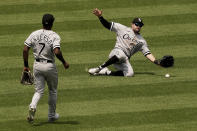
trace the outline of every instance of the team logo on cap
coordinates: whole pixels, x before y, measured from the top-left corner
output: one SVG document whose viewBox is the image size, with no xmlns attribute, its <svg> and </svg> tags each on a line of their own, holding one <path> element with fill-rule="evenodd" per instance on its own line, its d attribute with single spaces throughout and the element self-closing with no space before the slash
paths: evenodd
<svg viewBox="0 0 197 131">
<path fill-rule="evenodd" d="M 143 22 L 142 21 L 139 17 L 138 20 L 139 22 Z"/>
</svg>

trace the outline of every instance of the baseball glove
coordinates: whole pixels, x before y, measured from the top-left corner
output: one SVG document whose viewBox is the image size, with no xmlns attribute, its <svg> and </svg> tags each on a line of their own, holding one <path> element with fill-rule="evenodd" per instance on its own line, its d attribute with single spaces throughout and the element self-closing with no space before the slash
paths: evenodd
<svg viewBox="0 0 197 131">
<path fill-rule="evenodd" d="M 154 63 L 166 68 L 171 67 L 174 65 L 174 60 L 173 56 L 169 55 L 165 55 L 167 56 L 164 56 L 160 59 L 159 60 L 155 60 L 155 62 Z"/>
<path fill-rule="evenodd" d="M 34 82 L 34 78 L 30 71 L 24 71 L 22 72 L 21 81 L 20 80 L 21 84 L 26 85 L 32 85 Z"/>
</svg>

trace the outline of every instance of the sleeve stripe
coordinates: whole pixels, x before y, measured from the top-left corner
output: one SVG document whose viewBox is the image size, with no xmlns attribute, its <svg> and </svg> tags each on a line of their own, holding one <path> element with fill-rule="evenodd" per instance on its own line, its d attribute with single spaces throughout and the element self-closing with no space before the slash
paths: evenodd
<svg viewBox="0 0 197 131">
<path fill-rule="evenodd" d="M 60 48 L 60 45 L 56 45 L 52 48 L 54 49 L 58 47 Z"/>
<path fill-rule="evenodd" d="M 26 42 L 24 44 L 28 46 L 29 47 L 31 47 L 31 45 Z"/>
<path fill-rule="evenodd" d="M 145 56 L 149 54 L 152 54 L 150 53 L 152 52 L 148 51 L 144 53 L 144 57 Z"/>
<path fill-rule="evenodd" d="M 114 24 L 114 23 L 113 21 L 110 28 L 110 30 L 111 32 Z"/>
</svg>

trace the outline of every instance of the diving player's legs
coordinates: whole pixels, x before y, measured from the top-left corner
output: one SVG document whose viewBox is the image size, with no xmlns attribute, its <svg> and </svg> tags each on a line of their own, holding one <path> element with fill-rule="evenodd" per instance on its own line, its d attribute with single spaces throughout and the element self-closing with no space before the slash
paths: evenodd
<svg viewBox="0 0 197 131">
<path fill-rule="evenodd" d="M 89 69 L 88 72 L 93 75 L 96 73 L 100 72 L 102 69 L 108 66 L 121 61 L 126 55 L 123 53 L 125 52 L 123 52 L 119 49 L 114 49 L 110 52 L 109 57 L 109 59 L 103 64 L 98 67 Z"/>
<path fill-rule="evenodd" d="M 88 72 L 93 75 L 104 75 L 121 76 L 132 76 L 133 74 L 133 70 L 129 62 L 128 58 L 122 50 L 120 49 L 114 48 L 116 49 L 113 49 L 109 55 L 109 59 L 105 63 L 100 66 L 96 68 L 90 68 Z M 111 71 L 106 67 L 110 65 L 111 65 L 113 64 L 117 65 L 114 67 L 117 67 L 118 71 Z"/>
<path fill-rule="evenodd" d="M 119 60 L 118 62 L 113 63 L 115 68 L 118 70 L 116 71 L 112 71 L 107 75 L 118 76 L 133 76 L 134 72 L 133 74 L 133 69 L 130 63 L 129 64 L 129 60 L 128 58 L 122 50 L 120 49 L 114 48 L 116 49 L 112 50 L 109 56 L 109 57 L 113 57 L 111 56 L 116 55 Z"/>
<path fill-rule="evenodd" d="M 110 58 L 103 64 L 98 67 L 89 69 L 89 71 L 88 72 L 93 75 L 96 73 L 100 72 L 102 70 L 106 67 L 115 63 L 119 61 L 118 57 L 115 55 Z"/>
<path fill-rule="evenodd" d="M 129 64 L 129 60 L 127 60 L 123 63 L 118 63 L 114 64 L 114 67 L 119 71 L 114 72 L 110 72 L 112 73 L 108 75 L 115 75 L 116 77 L 116 75 L 120 76 L 131 77 L 134 75 L 134 72 L 132 67 L 130 63 Z"/>
<path fill-rule="evenodd" d="M 126 62 L 119 63 L 115 63 L 114 66 L 117 70 L 118 71 L 111 71 L 107 69 L 106 69 L 107 67 L 103 69 L 96 75 L 104 75 L 117 76 L 121 76 L 130 77 L 134 75 L 134 72 L 132 67 L 130 63 L 129 64 L 129 60 L 124 61 Z"/>
</svg>

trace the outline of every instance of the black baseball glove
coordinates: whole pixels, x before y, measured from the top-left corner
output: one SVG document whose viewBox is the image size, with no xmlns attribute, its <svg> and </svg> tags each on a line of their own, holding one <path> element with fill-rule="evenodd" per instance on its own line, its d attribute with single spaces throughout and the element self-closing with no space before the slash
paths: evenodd
<svg viewBox="0 0 197 131">
<path fill-rule="evenodd" d="M 161 66 L 166 68 L 171 67 L 174 65 L 174 60 L 173 56 L 169 55 L 165 55 L 167 56 L 164 56 L 160 59 L 159 60 L 155 60 L 154 63 Z"/>
<path fill-rule="evenodd" d="M 24 71 L 22 72 L 21 81 L 20 80 L 21 84 L 26 85 L 32 85 L 34 82 L 34 78 L 30 71 Z"/>
</svg>

